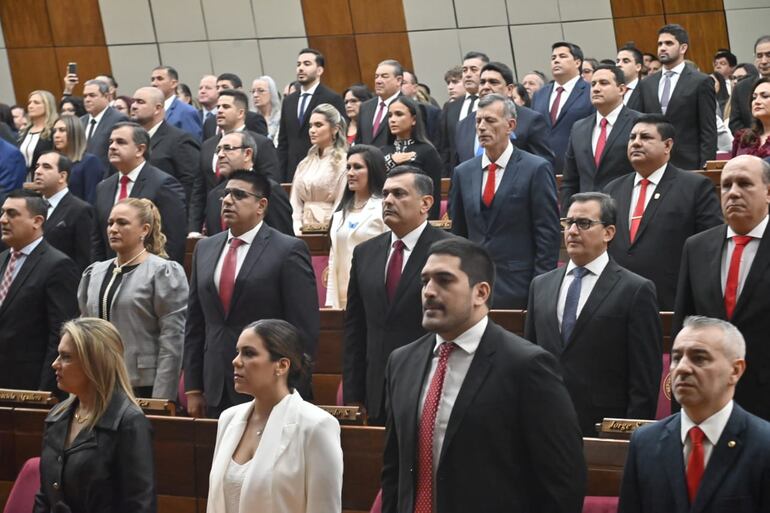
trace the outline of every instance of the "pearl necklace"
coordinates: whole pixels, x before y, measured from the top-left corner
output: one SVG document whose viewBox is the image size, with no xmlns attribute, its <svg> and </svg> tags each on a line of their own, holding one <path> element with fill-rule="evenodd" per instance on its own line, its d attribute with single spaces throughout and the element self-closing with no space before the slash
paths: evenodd
<svg viewBox="0 0 770 513">
<path fill-rule="evenodd" d="M 146 248 L 143 248 L 142 251 L 121 265 L 118 265 L 118 257 L 116 257 L 114 261 L 115 267 L 112 271 L 112 275 L 102 298 L 102 311 L 106 321 L 108 317 L 108 299 L 109 293 L 117 276 L 121 275 L 124 268 L 136 260 L 146 252 Z"/>
</svg>

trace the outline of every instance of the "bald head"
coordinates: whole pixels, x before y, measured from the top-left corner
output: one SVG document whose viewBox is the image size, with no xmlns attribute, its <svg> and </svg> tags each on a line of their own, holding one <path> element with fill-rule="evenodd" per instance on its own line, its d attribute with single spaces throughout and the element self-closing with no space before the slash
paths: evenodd
<svg viewBox="0 0 770 513">
<path fill-rule="evenodd" d="M 164 96 L 161 90 L 154 87 L 142 87 L 135 92 L 133 98 L 133 102 L 131 106 L 131 119 L 141 125 L 147 131 L 159 123 L 164 119 L 165 112 L 164 105 Z"/>
<path fill-rule="evenodd" d="M 746 235 L 768 215 L 768 203 L 770 199 L 770 164 L 755 156 L 743 155 L 731 159 L 724 167 L 721 174 L 721 201 L 723 213 L 726 222 L 738 235 Z"/>
</svg>

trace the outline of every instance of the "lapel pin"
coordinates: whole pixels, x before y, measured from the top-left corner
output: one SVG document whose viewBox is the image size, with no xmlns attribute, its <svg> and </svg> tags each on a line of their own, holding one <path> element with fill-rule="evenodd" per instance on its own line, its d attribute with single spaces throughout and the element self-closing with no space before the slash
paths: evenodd
<svg viewBox="0 0 770 513">
<path fill-rule="evenodd" d="M 736 442 L 732 440 L 730 440 L 727 445 L 730 448 L 734 448 L 736 446 Z"/>
<path fill-rule="evenodd" d="M 660 193 L 657 192 L 655 193 L 653 198 L 656 200 L 660 198 Z"/>
</svg>

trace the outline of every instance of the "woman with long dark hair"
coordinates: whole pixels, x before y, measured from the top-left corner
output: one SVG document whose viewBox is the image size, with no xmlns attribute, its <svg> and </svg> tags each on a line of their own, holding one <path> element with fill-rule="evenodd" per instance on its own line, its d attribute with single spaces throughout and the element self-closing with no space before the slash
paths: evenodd
<svg viewBox="0 0 770 513">
<path fill-rule="evenodd" d="M 770 143 L 767 138 L 770 134 L 770 78 L 763 77 L 758 80 L 753 88 L 751 105 L 753 120 L 752 127 L 736 132 L 733 142 L 732 157 L 745 154 L 757 156 L 761 158 L 770 157 Z"/>
</svg>

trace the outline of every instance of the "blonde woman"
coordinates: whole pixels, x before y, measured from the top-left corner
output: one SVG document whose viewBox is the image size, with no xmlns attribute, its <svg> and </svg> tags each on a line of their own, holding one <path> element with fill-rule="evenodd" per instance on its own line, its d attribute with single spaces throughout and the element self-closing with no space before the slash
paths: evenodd
<svg viewBox="0 0 770 513">
<path fill-rule="evenodd" d="M 123 358 L 123 344 L 115 327 L 102 319 L 80 318 L 65 323 L 62 327 L 57 359 L 51 364 L 56 374 L 57 387 L 70 394 L 69 398 L 52 409 L 45 421 L 40 467 L 41 487 L 36 496 L 33 513 L 70 512 L 155 513 L 156 505 L 152 437 L 149 423 L 133 396 Z"/>
<path fill-rule="evenodd" d="M 325 103 L 319 105 L 312 111 L 309 121 L 309 137 L 312 145 L 306 157 L 298 164 L 293 180 L 290 200 L 293 211 L 293 223 L 295 234 L 300 235 L 305 227 L 319 228 L 328 224 L 344 190 L 345 185 L 347 144 L 346 137 L 346 123 L 340 112 L 332 105 Z"/>
<path fill-rule="evenodd" d="M 27 112 L 29 123 L 19 136 L 19 148 L 25 159 L 28 172 L 28 181 L 31 181 L 31 176 L 35 169 L 39 156 L 53 148 L 52 137 L 54 124 L 58 117 L 56 100 L 50 91 L 41 90 L 31 91 L 28 97 Z"/>
<path fill-rule="evenodd" d="M 81 315 L 102 318 L 113 323 L 121 334 L 125 344 L 125 361 L 135 396 L 176 400 L 181 367 L 188 292 L 188 284 L 182 265 L 168 259 L 164 249 L 166 240 L 161 230 L 161 219 L 157 208 L 149 199 L 127 198 L 117 203 L 109 214 L 107 230 L 110 246 L 117 255 L 114 259 L 94 263 L 84 271 L 78 291 L 78 298 Z"/>
</svg>

